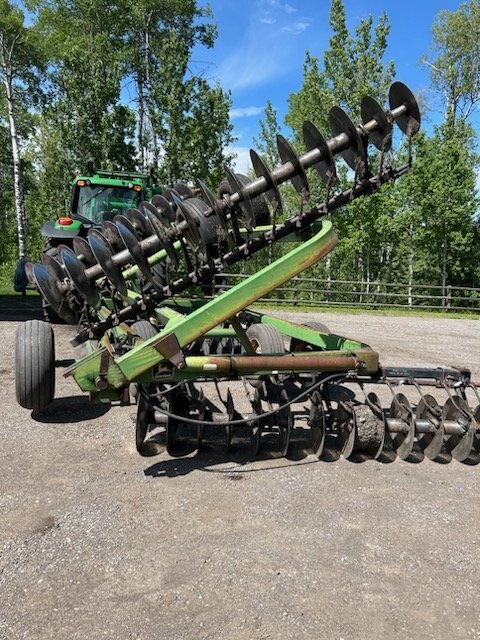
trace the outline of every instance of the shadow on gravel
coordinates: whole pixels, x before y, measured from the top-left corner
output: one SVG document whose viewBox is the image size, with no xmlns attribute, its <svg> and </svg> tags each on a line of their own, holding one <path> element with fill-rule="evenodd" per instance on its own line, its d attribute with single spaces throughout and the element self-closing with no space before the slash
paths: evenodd
<svg viewBox="0 0 480 640">
<path fill-rule="evenodd" d="M 31 414 L 33 419 L 39 422 L 55 424 L 58 423 L 74 423 L 96 419 L 108 412 L 111 406 L 107 405 L 95 405 L 91 404 L 87 396 L 73 396 L 55 399 L 51 404 L 47 410 L 40 412 L 34 412 Z"/>
<path fill-rule="evenodd" d="M 239 451 L 238 454 L 230 454 L 223 458 L 220 452 L 210 453 L 199 453 L 194 456 L 185 458 L 170 458 L 156 463 L 144 470 L 144 475 L 155 478 L 162 477 L 174 477 L 186 475 L 197 470 L 225 475 L 233 481 L 240 481 L 244 476 L 262 471 L 301 465 L 319 464 L 321 460 L 317 459 L 300 462 L 300 457 L 295 457 L 290 463 L 286 462 L 276 465 L 258 466 L 252 469 L 212 468 L 216 465 L 231 463 L 245 465 L 253 462 L 272 461 L 276 457 L 268 456 L 258 456 L 253 458 L 246 452 Z M 302 458 L 306 458 L 306 453 Z M 285 459 L 290 460 L 290 456 Z"/>
<path fill-rule="evenodd" d="M 39 296 L 23 296 L 19 295 L 4 295 L 0 296 L 0 321 L 24 321 L 34 319 L 43 320 L 43 315 L 41 305 L 41 301 Z"/>
<path fill-rule="evenodd" d="M 202 471 L 222 474 L 233 480 L 240 480 L 246 475 L 257 472 L 294 466 L 335 462 L 342 457 L 340 452 L 331 442 L 319 458 L 304 460 L 311 452 L 301 448 L 296 448 L 290 451 L 280 464 L 276 465 L 271 462 L 280 457 L 276 455 L 260 455 L 253 458 L 246 450 L 231 451 L 226 457 L 219 449 L 199 452 L 193 455 L 187 455 L 192 453 L 192 449 L 185 449 L 185 454 L 189 457 L 171 457 L 157 462 L 144 470 L 144 475 L 155 478 L 184 476 L 193 471 Z M 348 459 L 350 463 L 358 464 L 370 460 L 385 466 L 397 460 L 409 464 L 419 464 L 426 458 L 420 448 L 415 447 L 413 452 L 403 461 L 399 460 L 394 451 L 386 447 L 375 461 L 371 456 L 359 453 Z M 268 465 L 248 469 L 244 468 L 213 468 L 217 465 L 232 463 L 243 466 L 253 462 L 258 463 L 264 461 L 269 461 Z M 480 462 L 480 454 L 473 450 L 469 457 L 461 463 L 470 466 L 477 466 Z M 449 464 L 453 458 L 446 452 L 442 452 L 433 462 L 440 464 Z"/>
</svg>

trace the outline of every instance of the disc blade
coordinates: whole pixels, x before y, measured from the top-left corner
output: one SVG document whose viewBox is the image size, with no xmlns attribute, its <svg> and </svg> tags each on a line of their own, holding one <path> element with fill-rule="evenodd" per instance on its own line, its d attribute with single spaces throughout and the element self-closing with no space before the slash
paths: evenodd
<svg viewBox="0 0 480 640">
<path fill-rule="evenodd" d="M 407 458 L 412 453 L 415 436 L 415 424 L 410 403 L 404 394 L 399 393 L 394 396 L 391 404 L 390 413 L 390 417 L 402 419 L 407 428 L 407 433 L 396 433 L 392 439 L 393 446 L 398 456 L 403 460 Z"/>
<path fill-rule="evenodd" d="M 355 171 L 361 178 L 365 174 L 367 167 L 367 161 L 365 149 L 363 142 L 356 128 L 346 113 L 339 106 L 335 106 L 331 108 L 329 115 L 330 127 L 334 137 L 344 134 L 348 137 L 349 142 L 349 146 L 340 153 L 349 167 Z"/>
<path fill-rule="evenodd" d="M 392 84 L 390 88 L 389 95 L 390 110 L 393 111 L 399 107 L 405 107 L 405 113 L 395 118 L 395 121 L 401 130 L 408 136 L 412 136 L 416 134 L 420 128 L 421 119 L 417 101 L 414 95 L 406 85 L 397 81 Z"/>
<path fill-rule="evenodd" d="M 138 209 L 131 208 L 126 211 L 126 217 L 130 222 L 133 226 L 138 236 L 143 239 L 152 234 L 152 230 L 145 215 Z"/>
<path fill-rule="evenodd" d="M 439 404 L 433 396 L 427 394 L 421 398 L 417 407 L 416 416 L 416 420 L 428 420 L 435 430 L 435 433 L 417 433 L 417 439 L 420 447 L 427 458 L 434 461 L 439 455 L 443 446 L 444 430 L 442 421 L 436 417 L 441 415 Z"/>
<path fill-rule="evenodd" d="M 201 238 L 199 230 L 199 225 L 197 217 L 189 207 L 185 205 L 183 201 L 178 197 L 174 195 L 174 200 L 177 207 L 177 215 L 180 222 L 185 221 L 187 228 L 184 233 L 184 236 L 191 248 L 195 253 L 199 250 L 201 242 Z"/>
<path fill-rule="evenodd" d="M 242 200 L 238 204 L 241 214 L 239 217 L 248 231 L 252 230 L 256 225 L 255 214 L 251 200 L 248 195 L 244 192 L 242 184 L 234 172 L 226 165 L 223 166 L 228 182 L 232 191 L 232 196 L 236 191 Z"/>
<path fill-rule="evenodd" d="M 197 183 L 206 201 L 212 210 L 218 217 L 223 228 L 225 232 L 228 232 L 228 228 L 227 221 L 222 203 L 217 199 L 215 197 L 213 193 L 205 183 L 201 180 L 197 178 Z"/>
<path fill-rule="evenodd" d="M 115 221 L 119 234 L 124 244 L 131 256 L 143 275 L 149 282 L 153 281 L 151 269 L 146 256 L 136 236 L 132 230 L 131 224 L 127 218 L 123 216 L 116 216 Z"/>
<path fill-rule="evenodd" d="M 445 404 L 442 414 L 442 420 L 453 420 L 463 427 L 465 431 L 463 435 L 452 435 L 446 440 L 445 445 L 446 450 L 458 461 L 462 462 L 470 456 L 476 431 L 476 425 L 467 403 L 463 398 L 459 396 L 449 398 Z"/>
<path fill-rule="evenodd" d="M 163 248 L 166 252 L 172 264 L 176 267 L 178 264 L 178 257 L 172 242 L 170 238 L 170 234 L 168 229 L 158 217 L 150 210 L 146 210 L 146 215 L 153 229 L 160 241 Z"/>
<path fill-rule="evenodd" d="M 299 160 L 298 156 L 288 141 L 281 134 L 277 134 L 277 146 L 283 164 L 290 162 L 293 166 L 296 174 L 289 179 L 296 190 L 304 199 L 308 199 L 309 195 L 309 188 L 306 174 Z"/>
<path fill-rule="evenodd" d="M 390 150 L 392 143 L 392 122 L 387 116 L 386 112 L 376 100 L 370 96 L 366 96 L 362 99 L 361 106 L 361 114 L 363 126 L 374 121 L 376 125 L 375 129 L 368 132 L 369 139 L 375 147 L 381 151 L 386 151 Z"/>
<path fill-rule="evenodd" d="M 70 324 L 77 324 L 77 315 L 68 307 L 65 299 L 57 285 L 58 281 L 44 265 L 35 264 L 32 269 L 35 286 L 37 287 L 41 294 L 57 315 Z"/>
<path fill-rule="evenodd" d="M 63 268 L 61 263 L 55 258 L 49 254 L 44 253 L 42 256 L 42 261 L 43 265 L 47 268 L 47 270 L 51 275 L 51 277 L 57 281 L 57 285 L 62 282 L 65 278 L 66 274 Z M 60 251 L 66 245 L 59 245 L 58 250 Z"/>
<path fill-rule="evenodd" d="M 332 154 L 328 146 L 324 137 L 313 123 L 309 121 L 304 121 L 303 126 L 303 135 L 304 141 L 307 151 L 318 149 L 322 159 L 317 162 L 312 166 L 317 172 L 323 181 L 329 186 L 335 183 L 337 178 L 335 162 Z"/>
<path fill-rule="evenodd" d="M 79 258 L 83 260 L 87 267 L 93 266 L 96 262 L 96 260 L 87 241 L 84 238 L 76 236 L 78 237 L 73 238 L 73 249 L 75 253 Z"/>
<path fill-rule="evenodd" d="M 321 395 L 317 390 L 312 395 L 311 400 L 311 404 L 309 416 L 310 436 L 310 444 L 313 454 L 319 457 L 322 455 L 325 443 L 325 431 L 326 427 L 325 416 Z"/>
<path fill-rule="evenodd" d="M 269 189 L 265 193 L 265 195 L 275 208 L 279 210 L 282 210 L 282 202 L 279 190 L 276 182 L 273 177 L 272 173 L 266 164 L 256 151 L 250 148 L 250 156 L 253 168 L 256 176 L 265 178 Z"/>
<path fill-rule="evenodd" d="M 156 209 L 156 213 L 160 218 L 167 226 L 171 223 L 175 222 L 176 216 L 175 211 L 170 202 L 163 195 L 157 194 L 152 197 L 151 204 Z"/>
<path fill-rule="evenodd" d="M 340 451 L 344 457 L 348 458 L 352 455 L 355 446 L 357 431 L 353 409 L 348 407 L 348 405 L 343 404 L 338 406 L 335 416 L 336 423 L 337 437 Z"/>
<path fill-rule="evenodd" d="M 113 253 L 120 252 L 124 248 L 122 240 L 119 234 L 116 226 L 113 221 L 106 221 L 102 223 L 101 232 L 110 244 Z"/>
<path fill-rule="evenodd" d="M 476 424 L 476 428 L 479 429 L 480 427 L 480 404 L 478 404 L 473 413 Z M 480 453 L 480 432 L 477 430 L 475 434 L 474 441 L 474 446 L 477 452 Z"/>
<path fill-rule="evenodd" d="M 63 247 L 60 251 L 60 255 L 66 270 L 75 287 L 85 301 L 91 306 L 97 309 L 100 308 L 100 296 L 98 291 L 89 281 L 85 273 L 85 267 L 73 251 L 67 247 Z"/>
<path fill-rule="evenodd" d="M 106 277 L 116 290 L 123 296 L 127 296 L 127 286 L 120 269 L 115 266 L 113 262 L 113 252 L 109 243 L 102 233 L 96 229 L 90 229 L 88 233 L 88 241 L 95 257 L 98 263 L 101 267 Z"/>
<path fill-rule="evenodd" d="M 25 273 L 28 280 L 30 284 L 34 285 L 35 283 L 35 279 L 33 271 L 34 264 L 28 261 L 25 265 Z"/>
</svg>

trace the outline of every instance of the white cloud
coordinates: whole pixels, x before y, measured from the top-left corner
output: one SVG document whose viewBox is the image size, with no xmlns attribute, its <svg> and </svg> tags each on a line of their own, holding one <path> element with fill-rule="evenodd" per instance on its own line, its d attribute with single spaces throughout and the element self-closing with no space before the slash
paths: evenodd
<svg viewBox="0 0 480 640">
<path fill-rule="evenodd" d="M 285 33 L 290 33 L 295 35 L 299 34 L 303 32 L 310 26 L 310 21 L 303 19 L 295 22 L 291 25 L 282 27 L 281 31 Z"/>
<path fill-rule="evenodd" d="M 239 118 L 256 116 L 263 112 L 263 107 L 250 106 L 248 107 L 238 108 L 234 108 L 230 110 L 230 118 L 233 119 Z"/>
<path fill-rule="evenodd" d="M 236 47 L 228 57 L 224 59 L 218 70 L 218 77 L 222 86 L 234 92 L 261 85 L 287 74 L 295 62 L 295 56 L 291 54 L 298 46 L 297 37 L 309 27 L 311 22 L 308 16 L 297 16 L 292 19 L 292 14 L 296 13 L 295 5 L 279 0 L 262 0 L 256 6 L 256 10 L 251 13 L 248 27 L 236 44 Z"/>
<path fill-rule="evenodd" d="M 247 147 L 233 146 L 228 148 L 227 147 L 227 152 L 235 154 L 236 157 L 233 161 L 233 167 L 235 172 L 240 173 L 247 175 L 252 168 L 251 163 L 249 151 L 251 150 Z"/>
</svg>

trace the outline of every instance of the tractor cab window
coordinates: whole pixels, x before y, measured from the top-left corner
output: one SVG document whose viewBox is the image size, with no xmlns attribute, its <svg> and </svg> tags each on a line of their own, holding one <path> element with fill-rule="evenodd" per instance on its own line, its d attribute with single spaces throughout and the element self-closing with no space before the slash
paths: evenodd
<svg viewBox="0 0 480 640">
<path fill-rule="evenodd" d="M 112 220 L 117 214 L 125 214 L 128 208 L 137 208 L 142 198 L 141 192 L 128 187 L 113 187 L 98 185 L 76 186 L 76 193 L 74 194 L 72 212 L 73 214 L 77 213 L 87 218 L 97 225 L 107 220 Z"/>
</svg>

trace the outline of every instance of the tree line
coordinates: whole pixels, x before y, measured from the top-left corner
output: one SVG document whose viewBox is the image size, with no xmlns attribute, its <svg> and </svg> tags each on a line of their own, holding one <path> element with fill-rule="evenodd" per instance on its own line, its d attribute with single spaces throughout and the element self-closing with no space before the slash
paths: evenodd
<svg viewBox="0 0 480 640">
<path fill-rule="evenodd" d="M 122 170 L 145 170 L 155 167 L 160 184 L 170 185 L 175 181 L 209 176 L 217 184 L 221 180 L 222 162 L 230 160 L 225 150 L 233 141 L 229 113 L 232 98 L 218 84 L 206 81 L 203 68 L 196 69 L 191 53 L 197 47 L 212 48 L 217 34 L 210 10 L 199 6 L 196 0 L 143 0 L 133 3 L 115 0 L 25 0 L 26 15 L 12 0 L 0 0 L 0 75 L 4 91 L 0 98 L 0 134 L 3 140 L 0 162 L 2 228 L 9 239 L 0 249 L 0 260 L 5 261 L 27 252 L 33 257 L 40 249 L 39 227 L 42 221 L 68 211 L 68 183 L 90 160 L 98 168 Z"/>
<path fill-rule="evenodd" d="M 219 85 L 209 81 L 192 59 L 193 50 L 213 48 L 217 32 L 211 11 L 194 0 L 141 0 L 133 4 L 117 0 L 26 0 L 23 9 L 10 0 L 0 0 L 0 74 L 3 90 L 0 95 L 0 221 L 4 242 L 0 246 L 0 264 L 12 265 L 19 254 L 37 258 L 42 246 L 39 229 L 44 220 L 68 211 L 68 183 L 89 159 L 98 167 L 114 169 L 155 169 L 162 184 L 205 177 L 214 188 L 222 178 L 222 163 L 233 161 L 227 150 L 234 141 L 229 116 L 232 96 Z M 413 154 L 414 172 L 368 198 L 357 200 L 333 217 L 341 240 L 333 255 L 312 270 L 315 277 L 362 281 L 367 289 L 374 281 L 420 283 L 445 286 L 480 286 L 478 198 L 476 190 L 477 166 L 475 117 L 480 98 L 480 0 L 469 0 L 453 12 L 440 11 L 432 28 L 433 54 L 422 62 L 431 70 L 431 89 L 421 99 L 424 114 L 433 95 L 442 106 L 442 118 L 435 127 L 416 136 L 411 149 L 404 145 L 394 150 L 393 162 L 401 163 Z M 390 27 L 387 14 L 362 19 L 354 29 L 349 31 L 343 0 L 331 0 L 330 17 L 331 36 L 321 59 L 306 51 L 301 90 L 290 95 L 285 123 L 279 124 L 275 108 L 267 103 L 256 146 L 272 167 L 280 161 L 274 138 L 282 129 L 301 153 L 303 120 L 310 120 L 328 136 L 328 108 L 337 103 L 358 123 L 362 95 L 371 95 L 383 104 L 395 74 L 395 62 L 386 60 Z M 286 215 L 298 206 L 298 198 L 289 187 L 283 187 Z M 310 176 L 312 203 L 325 198 L 325 186 Z M 351 182 L 352 176 L 339 162 L 339 190 Z M 388 159 L 370 150 L 373 170 Z"/>
<path fill-rule="evenodd" d="M 440 11 L 432 27 L 433 55 L 422 60 L 431 70 L 431 86 L 427 96 L 418 96 L 424 120 L 428 122 L 429 100 L 436 99 L 442 109 L 442 119 L 428 132 L 426 126 L 414 139 L 410 150 L 405 143 L 391 154 L 394 166 L 407 162 L 409 155 L 413 157 L 413 171 L 396 183 L 388 185 L 372 196 L 358 200 L 332 216 L 341 240 L 331 257 L 315 266 L 309 273 L 322 279 L 353 280 L 361 283 L 360 290 L 369 292 L 378 283 L 432 284 L 445 290 L 449 286 L 480 287 L 480 222 L 478 214 L 478 156 L 476 150 L 478 131 L 478 105 L 480 101 L 480 0 L 468 0 L 454 12 Z M 329 132 L 328 111 L 333 104 L 340 105 L 356 123 L 360 121 L 361 96 L 370 95 L 383 105 L 395 75 L 395 61 L 385 61 L 390 27 L 386 13 L 375 21 L 371 16 L 361 20 L 353 31 L 349 31 L 343 0 L 332 0 L 330 14 L 331 38 L 321 60 L 306 52 L 301 90 L 289 95 L 289 108 L 284 122 L 293 132 L 293 143 L 302 151 L 302 122 L 310 119 L 324 132 Z M 267 104 L 257 144 L 272 165 L 279 161 L 274 139 L 281 127 L 272 103 Z M 339 170 L 339 190 L 352 183 L 352 175 L 337 163 Z M 312 178 L 314 201 L 325 197 L 325 188 Z M 369 147 L 372 172 L 378 168 L 380 154 Z M 284 199 L 293 206 L 299 205 L 291 190 L 287 188 Z"/>
</svg>

